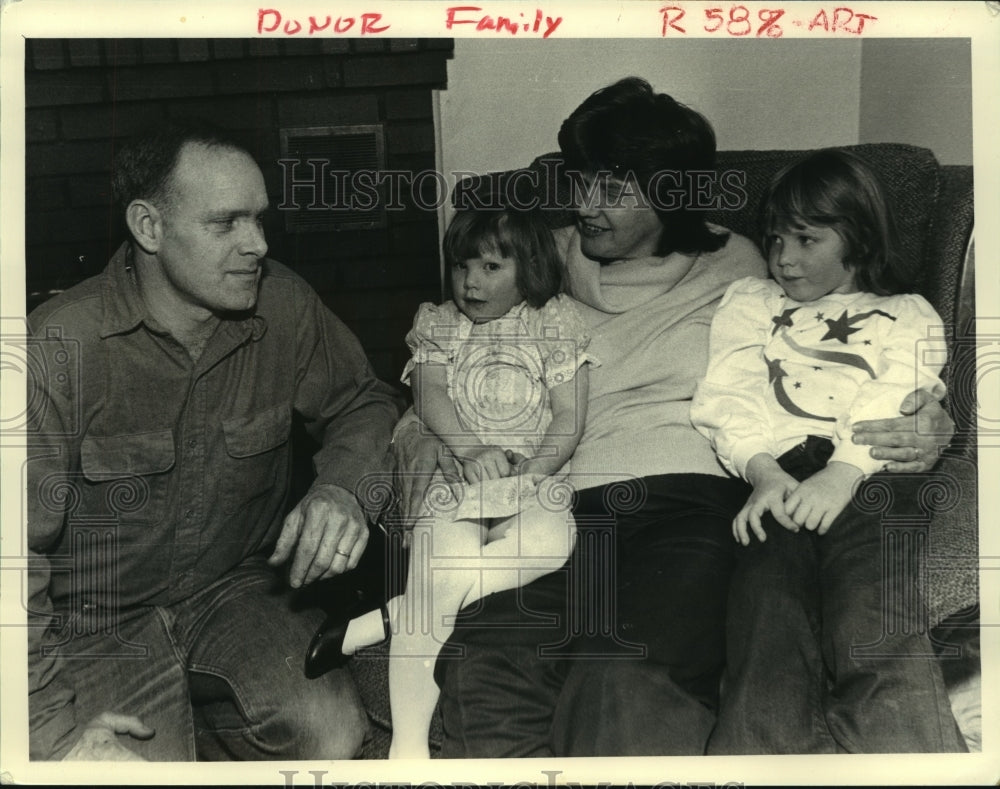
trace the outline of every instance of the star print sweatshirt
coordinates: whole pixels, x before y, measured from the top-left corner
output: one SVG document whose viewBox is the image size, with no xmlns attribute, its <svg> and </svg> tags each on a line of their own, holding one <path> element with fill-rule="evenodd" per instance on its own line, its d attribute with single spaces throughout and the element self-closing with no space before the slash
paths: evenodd
<svg viewBox="0 0 1000 789">
<path fill-rule="evenodd" d="M 923 296 L 908 293 L 885 297 L 863 292 L 828 295 L 805 304 L 789 299 L 775 281 L 747 277 L 730 285 L 711 323 L 709 370 L 695 393 L 691 411 L 692 422 L 712 443 L 721 463 L 732 473 L 745 478 L 746 465 L 753 456 L 763 452 L 776 458 L 812 434 L 830 438 L 835 447 L 831 460 L 851 463 L 867 475 L 880 470 L 884 462 L 870 458 L 867 446 L 852 444 L 851 435 L 854 421 L 898 416 L 901 402 L 912 390 L 927 389 L 940 399 L 945 387 L 938 376 L 947 357 L 943 322 Z"/>
</svg>

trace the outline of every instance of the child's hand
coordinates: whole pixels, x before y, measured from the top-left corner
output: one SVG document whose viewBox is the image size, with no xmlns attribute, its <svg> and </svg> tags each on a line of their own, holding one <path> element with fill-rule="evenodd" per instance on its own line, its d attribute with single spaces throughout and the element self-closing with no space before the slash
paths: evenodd
<svg viewBox="0 0 1000 789">
<path fill-rule="evenodd" d="M 505 454 L 511 466 L 517 469 L 528 459 L 524 454 L 508 449 Z"/>
<path fill-rule="evenodd" d="M 797 481 L 781 468 L 775 459 L 767 453 L 759 453 L 751 458 L 745 469 L 746 477 L 753 487 L 753 491 L 747 502 L 733 521 L 733 533 L 737 541 L 744 545 L 749 545 L 748 524 L 760 541 L 766 541 L 766 535 L 761 524 L 761 516 L 769 511 L 782 526 L 792 531 L 798 531 L 798 526 L 787 516 L 784 503 L 785 499 L 797 486 Z"/>
<path fill-rule="evenodd" d="M 750 542 L 748 526 L 762 543 L 766 540 L 766 534 L 761 523 L 761 517 L 769 511 L 781 525 L 792 531 L 798 531 L 798 527 L 786 514 L 786 498 L 795 490 L 799 483 L 787 473 L 780 470 L 762 475 L 755 481 L 753 491 L 747 502 L 733 521 L 733 533 L 736 540 L 746 547 Z"/>
<path fill-rule="evenodd" d="M 535 484 L 549 475 L 545 466 L 544 459 L 535 458 L 525 459 L 519 455 L 520 462 L 515 462 L 514 467 L 515 473 L 528 479 Z"/>
<path fill-rule="evenodd" d="M 851 464 L 837 461 L 833 461 L 798 486 L 785 502 L 785 510 L 795 523 L 821 535 L 826 533 L 833 522 L 851 499 L 854 485 L 863 475 L 863 471 Z"/>
<path fill-rule="evenodd" d="M 463 473 L 467 481 L 473 484 L 488 480 L 503 478 L 509 476 L 511 472 L 511 465 L 504 450 L 500 446 L 490 445 L 465 450 L 462 454 L 462 461 Z"/>
</svg>

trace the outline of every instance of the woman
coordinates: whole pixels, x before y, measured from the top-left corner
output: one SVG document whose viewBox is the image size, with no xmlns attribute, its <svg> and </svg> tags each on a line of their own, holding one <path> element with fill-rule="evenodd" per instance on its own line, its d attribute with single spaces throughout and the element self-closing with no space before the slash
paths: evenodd
<svg viewBox="0 0 1000 789">
<path fill-rule="evenodd" d="M 707 365 L 709 324 L 718 301 L 730 283 L 745 276 L 765 276 L 765 264 L 751 241 L 704 222 L 703 215 L 677 197 L 686 171 L 713 169 L 716 138 L 705 118 L 633 77 L 595 92 L 563 122 L 558 139 L 569 172 L 576 172 L 576 226 L 554 232 L 565 264 L 566 291 L 580 302 L 593 337 L 591 350 L 603 363 L 592 372 L 586 429 L 571 462 L 578 546 L 564 573 L 547 576 L 520 590 L 490 596 L 459 623 L 452 640 L 464 650 L 462 659 L 438 662 L 445 740 L 441 755 L 456 757 L 702 754 L 713 726 L 724 653 L 725 604 L 734 557 L 730 523 L 749 493 L 741 481 L 726 477 L 706 440 L 689 424 L 689 400 Z M 918 456 L 936 457 L 937 440 L 905 420 L 883 420 L 863 443 L 882 444 L 871 451 L 901 470 L 927 469 Z M 449 463 L 434 443 L 407 427 L 395 439 L 402 468 L 412 471 Z M 901 414 L 915 408 L 938 436 L 950 437 L 950 421 L 937 403 L 904 402 Z M 420 491 L 410 488 L 408 501 L 417 502 Z"/>
</svg>

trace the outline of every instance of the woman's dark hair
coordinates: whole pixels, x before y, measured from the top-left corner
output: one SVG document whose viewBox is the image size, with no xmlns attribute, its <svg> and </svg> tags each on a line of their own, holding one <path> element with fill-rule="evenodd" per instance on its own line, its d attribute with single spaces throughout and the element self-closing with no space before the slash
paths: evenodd
<svg viewBox="0 0 1000 789">
<path fill-rule="evenodd" d="M 879 181 L 866 163 L 856 155 L 843 149 L 831 148 L 817 151 L 781 169 L 772 179 L 762 199 L 760 221 L 764 254 L 770 256 L 773 234 L 784 229 L 807 225 L 833 228 L 846 245 L 844 267 L 853 270 L 858 289 L 880 295 L 889 295 L 907 291 L 907 279 L 898 259 L 896 230 L 891 209 Z"/>
<path fill-rule="evenodd" d="M 197 120 L 186 120 L 160 124 L 133 138 L 120 148 L 114 159 L 112 177 L 112 196 L 121 214 L 136 199 L 146 199 L 168 209 L 173 199 L 172 177 L 181 149 L 188 143 L 237 150 L 251 155 L 240 141 L 228 132 L 211 124 Z"/>
<path fill-rule="evenodd" d="M 561 266 L 553 238 L 550 230 L 537 210 L 528 211 L 512 209 L 495 210 L 475 208 L 464 208 L 456 212 L 446 231 L 443 242 L 444 257 L 449 268 L 492 251 L 506 258 L 512 258 L 516 264 L 516 284 L 523 297 L 532 307 L 539 308 L 560 291 L 562 281 Z"/>
<path fill-rule="evenodd" d="M 690 206 L 685 198 L 678 207 L 670 207 L 677 199 L 666 191 L 677 190 L 678 180 L 657 175 L 668 171 L 677 174 L 682 187 L 687 185 L 686 171 L 712 171 L 715 166 L 716 140 L 712 127 L 702 115 L 665 94 L 656 94 L 648 82 L 638 77 L 629 77 L 596 91 L 571 113 L 560 128 L 558 140 L 568 170 L 584 173 L 610 172 L 613 177 L 624 179 L 634 174 L 639 189 L 655 210 L 663 227 L 657 252 L 661 256 L 674 251 L 689 253 L 714 251 L 724 245 L 727 236 L 711 232 L 705 224 L 703 211 Z"/>
</svg>

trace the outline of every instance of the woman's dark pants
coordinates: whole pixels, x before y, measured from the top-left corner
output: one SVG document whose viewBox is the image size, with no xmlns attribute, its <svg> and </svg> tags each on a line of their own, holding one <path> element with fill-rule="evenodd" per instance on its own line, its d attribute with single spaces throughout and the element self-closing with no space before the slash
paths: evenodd
<svg viewBox="0 0 1000 789">
<path fill-rule="evenodd" d="M 705 475 L 681 474 L 649 477 L 579 491 L 573 511 L 578 531 L 577 548 L 564 568 L 525 587 L 492 595 L 461 614 L 458 626 L 436 667 L 445 735 L 441 756 L 458 758 L 687 754 L 702 754 L 715 721 L 719 680 L 723 666 L 726 604 L 735 551 L 730 522 L 749 494 L 743 482 Z M 461 656 L 444 657 L 457 648 Z"/>
</svg>

